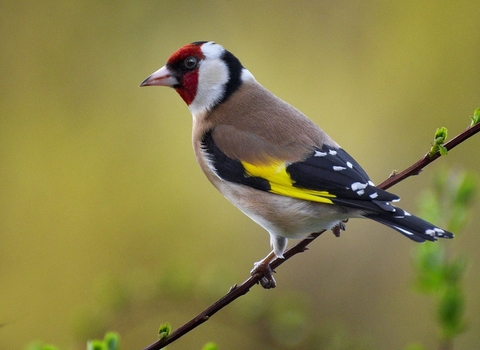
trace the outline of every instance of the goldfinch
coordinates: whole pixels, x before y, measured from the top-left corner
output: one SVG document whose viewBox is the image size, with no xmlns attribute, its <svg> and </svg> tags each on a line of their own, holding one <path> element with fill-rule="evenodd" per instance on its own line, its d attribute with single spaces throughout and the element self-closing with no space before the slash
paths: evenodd
<svg viewBox="0 0 480 350">
<path fill-rule="evenodd" d="M 397 196 L 376 187 L 361 166 L 328 135 L 302 113 L 264 88 L 233 54 L 211 41 L 202 41 L 185 45 L 171 55 L 166 64 L 143 81 L 140 86 L 165 86 L 174 88 L 186 103 L 193 117 L 193 147 L 199 165 L 211 183 L 231 202 L 270 234 L 270 241 L 273 251 L 251 273 L 261 271 L 266 274 L 262 284 L 266 288 L 275 286 L 275 282 L 268 270 L 268 264 L 274 256 L 282 257 L 289 239 L 307 238 L 311 233 L 342 227 L 347 218 L 369 218 L 390 227 L 416 242 L 434 241 L 438 238 L 453 238 L 453 234 L 390 204 L 399 200 Z"/>
</svg>

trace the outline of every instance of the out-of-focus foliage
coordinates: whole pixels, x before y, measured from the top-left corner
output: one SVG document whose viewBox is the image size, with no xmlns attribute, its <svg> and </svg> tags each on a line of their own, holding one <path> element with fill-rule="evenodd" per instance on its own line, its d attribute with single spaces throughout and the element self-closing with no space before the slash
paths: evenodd
<svg viewBox="0 0 480 350">
<path fill-rule="evenodd" d="M 102 340 L 92 340 L 87 342 L 87 350 L 120 350 L 120 338 L 118 334 L 113 332 L 108 332 Z M 38 343 L 28 346 L 27 350 L 58 350 L 60 349 L 54 346 Z M 218 346 L 214 342 L 210 342 L 205 344 L 202 348 L 202 350 L 219 350 Z M 170 327 L 164 327 L 165 329 Z"/>
<path fill-rule="evenodd" d="M 86 346 L 87 350 L 119 350 L 120 337 L 117 333 L 111 332 L 107 332 L 102 340 L 92 340 L 88 341 Z M 35 343 L 28 346 L 25 350 L 60 350 L 55 346 L 39 343 Z"/>
<path fill-rule="evenodd" d="M 219 350 L 218 346 L 214 343 L 212 342 L 210 342 L 206 344 L 202 347 L 202 350 Z"/>
<path fill-rule="evenodd" d="M 36 343 L 31 344 L 25 349 L 30 350 L 60 350 L 56 346 L 47 344 L 43 344 L 43 343 L 38 342 Z"/>
<path fill-rule="evenodd" d="M 87 350 L 118 350 L 120 349 L 119 344 L 120 339 L 119 335 L 113 332 L 110 332 L 106 334 L 102 340 L 94 340 L 88 341 L 87 346 Z"/>
<path fill-rule="evenodd" d="M 414 265 L 416 273 L 415 284 L 417 290 L 433 299 L 436 305 L 436 317 L 438 326 L 441 349 L 453 349 L 453 340 L 466 330 L 465 314 L 466 310 L 466 298 L 464 284 L 467 262 L 467 258 L 462 254 L 453 254 L 451 246 L 444 242 L 438 242 L 434 244 L 428 242 L 415 248 Z M 478 187 L 478 176 L 462 171 L 455 170 L 449 171 L 437 171 L 433 181 L 434 185 L 430 191 L 425 191 L 421 201 L 421 215 L 426 219 L 437 223 L 448 230 L 455 233 L 457 238 L 462 234 L 469 219 L 474 211 L 472 206 Z"/>
</svg>

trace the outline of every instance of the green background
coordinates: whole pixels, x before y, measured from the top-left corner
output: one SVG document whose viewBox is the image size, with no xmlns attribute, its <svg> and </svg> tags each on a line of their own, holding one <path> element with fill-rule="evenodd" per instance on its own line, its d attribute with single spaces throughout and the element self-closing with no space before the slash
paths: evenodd
<svg viewBox="0 0 480 350">
<path fill-rule="evenodd" d="M 163 65 L 173 51 L 190 41 L 214 40 L 233 52 L 264 86 L 308 115 L 362 164 L 376 183 L 385 179 L 393 169 L 401 170 L 428 152 L 435 128 L 446 125 L 452 137 L 466 128 L 475 108 L 480 107 L 480 2 L 358 1 L 195 1 L 47 1 L 43 2 L 3 1 L 0 6 L 0 348 L 21 349 L 35 339 L 53 343 L 64 349 L 83 349 L 87 338 L 102 337 L 105 329 L 121 332 L 123 349 L 139 349 L 154 341 L 158 324 L 168 320 L 175 329 L 226 292 L 230 286 L 246 279 L 253 264 L 269 252 L 268 234 L 228 203 L 207 181 L 196 164 L 190 141 L 191 115 L 175 91 L 162 88 L 138 88 L 139 82 Z M 311 249 L 277 270 L 278 289 L 267 291 L 258 288 L 168 349 L 199 349 L 206 341 L 214 341 L 223 349 L 268 349 L 274 338 L 300 339 L 290 345 L 302 347 L 302 331 L 285 334 L 259 322 L 254 313 L 267 304 L 280 313 L 287 304 L 293 311 L 301 309 L 299 324 L 311 332 L 367 344 L 374 349 L 400 349 L 410 342 L 419 341 L 432 348 L 437 345 L 432 302 L 412 292 L 411 254 L 415 244 L 383 226 L 363 220 L 351 220 L 340 240 L 327 233 L 311 245 Z M 471 265 L 466 280 L 468 330 L 456 342 L 459 349 L 474 349 L 480 344 L 480 280 L 476 275 L 480 267 L 480 236 L 472 219 L 466 233 L 448 243 L 457 254 L 467 256 Z M 418 175 L 391 189 L 402 197 L 401 207 L 415 213 L 419 193 L 428 186 L 433 172 L 449 167 L 480 172 L 478 156 L 480 141 L 478 135 Z"/>
</svg>

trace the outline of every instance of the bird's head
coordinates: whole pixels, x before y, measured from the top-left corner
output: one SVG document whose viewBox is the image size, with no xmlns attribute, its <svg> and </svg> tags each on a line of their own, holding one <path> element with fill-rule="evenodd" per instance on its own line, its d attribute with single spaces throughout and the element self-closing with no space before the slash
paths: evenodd
<svg viewBox="0 0 480 350">
<path fill-rule="evenodd" d="M 236 57 L 220 45 L 210 41 L 203 41 L 189 44 L 182 47 L 172 54 L 165 65 L 144 80 L 139 86 L 165 86 L 174 88 L 188 105 L 193 115 L 210 110 L 227 99 L 235 91 L 239 88 L 245 79 L 255 79 L 242 65 Z"/>
</svg>

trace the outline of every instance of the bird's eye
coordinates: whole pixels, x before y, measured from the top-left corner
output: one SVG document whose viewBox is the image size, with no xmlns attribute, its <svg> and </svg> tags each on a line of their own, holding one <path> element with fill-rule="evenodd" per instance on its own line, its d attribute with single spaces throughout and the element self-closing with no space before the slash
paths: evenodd
<svg viewBox="0 0 480 350">
<path fill-rule="evenodd" d="M 196 57 L 190 56 L 184 60 L 184 66 L 188 69 L 192 69 L 196 67 L 198 63 L 198 59 Z"/>
</svg>

